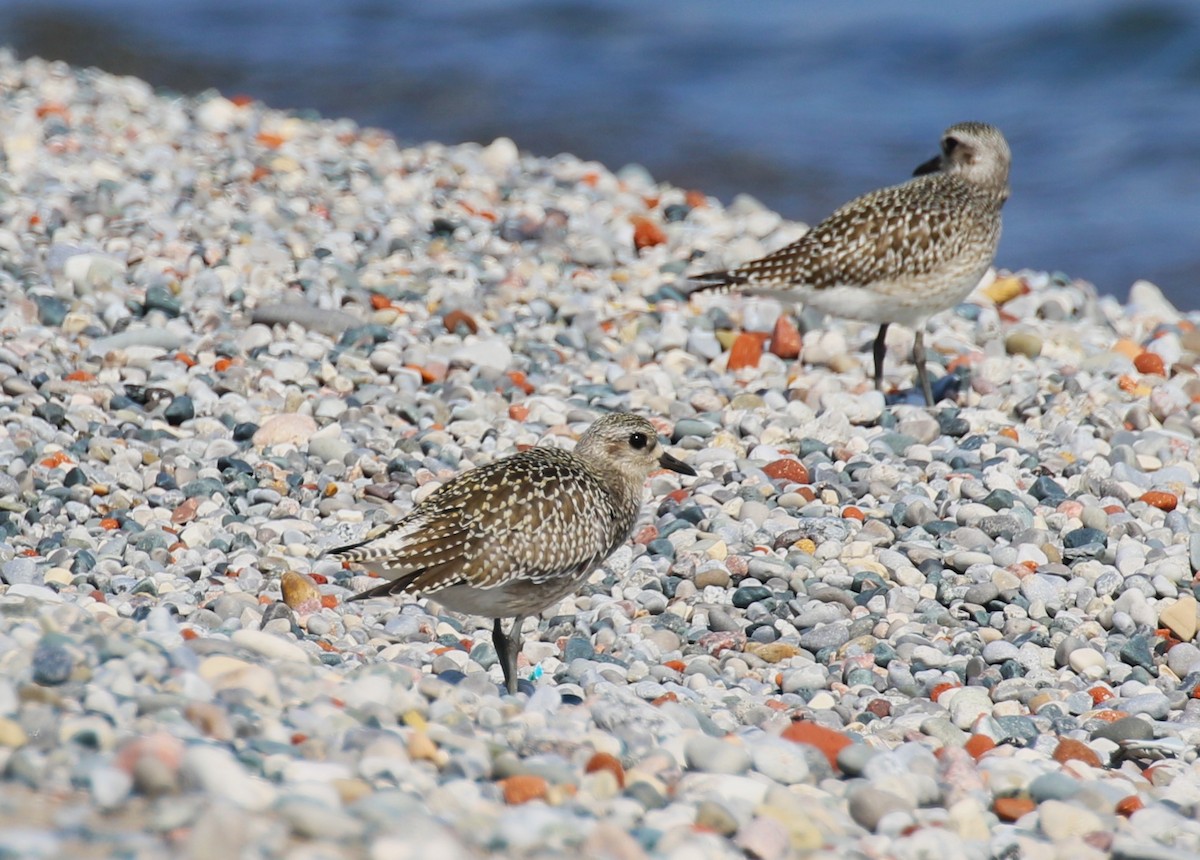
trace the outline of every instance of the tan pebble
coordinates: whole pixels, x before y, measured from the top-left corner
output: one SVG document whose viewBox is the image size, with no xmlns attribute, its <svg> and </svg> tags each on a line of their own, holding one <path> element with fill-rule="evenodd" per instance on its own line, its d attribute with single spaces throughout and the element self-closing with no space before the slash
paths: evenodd
<svg viewBox="0 0 1200 860">
<path fill-rule="evenodd" d="M 410 758 L 414 760 L 424 760 L 439 763 L 443 756 L 435 743 L 424 730 L 413 731 L 408 740 L 407 751 Z"/>
<path fill-rule="evenodd" d="M 316 421 L 310 416 L 293 413 L 284 413 L 266 419 L 252 437 L 253 444 L 258 447 L 286 444 L 302 445 L 318 430 Z"/>
<path fill-rule="evenodd" d="M 1197 630 L 1197 601 L 1191 594 L 1184 594 L 1174 603 L 1161 612 L 1159 618 L 1159 624 L 1168 628 L 1182 641 L 1190 641 L 1195 637 Z"/>
<path fill-rule="evenodd" d="M 717 567 L 712 567 L 697 572 L 695 576 L 694 583 L 699 590 L 709 586 L 726 587 L 730 584 L 731 578 L 728 570 Z"/>
<path fill-rule="evenodd" d="M 281 578 L 281 588 L 283 602 L 292 609 L 299 614 L 311 614 L 321 609 L 321 595 L 316 584 L 309 576 L 293 571 L 286 571 Z"/>
<path fill-rule="evenodd" d="M 777 663 L 795 656 L 799 653 L 799 649 L 795 646 L 783 642 L 763 643 L 752 642 L 747 645 L 746 650 L 768 663 Z"/>
<path fill-rule="evenodd" d="M 1136 343 L 1127 339 L 1119 339 L 1113 344 L 1112 351 L 1125 356 L 1132 360 L 1138 356 L 1142 351 L 1141 347 Z"/>
<path fill-rule="evenodd" d="M 331 782 L 343 805 L 349 805 L 366 797 L 373 793 L 372 785 L 364 780 L 356 778 L 350 779 L 336 779 Z"/>
<path fill-rule="evenodd" d="M 1002 305 L 1016 298 L 1028 290 L 1019 278 L 1013 277 L 1002 277 L 995 280 L 982 291 L 995 305 Z"/>
<path fill-rule="evenodd" d="M 0 747 L 15 748 L 23 746 L 28 742 L 28 738 L 27 734 L 20 724 L 8 718 L 0 717 Z"/>
<path fill-rule="evenodd" d="M 859 365 L 855 358 L 845 353 L 837 353 L 830 357 L 826 364 L 834 373 L 849 373 L 856 369 Z"/>
<path fill-rule="evenodd" d="M 233 739 L 233 731 L 226 714 L 222 709 L 209 703 L 201 702 L 191 702 L 184 710 L 184 716 L 204 736 L 220 741 L 229 741 Z"/>
</svg>

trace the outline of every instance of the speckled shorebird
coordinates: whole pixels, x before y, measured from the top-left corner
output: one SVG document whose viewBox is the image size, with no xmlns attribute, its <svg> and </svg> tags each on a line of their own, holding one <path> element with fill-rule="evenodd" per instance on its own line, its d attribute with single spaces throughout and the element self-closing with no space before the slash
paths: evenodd
<svg viewBox="0 0 1200 860">
<path fill-rule="evenodd" d="M 599 565 L 628 538 L 640 514 L 646 478 L 659 466 L 690 476 L 697 474 L 687 465 L 665 452 L 652 425 L 644 418 L 624 412 L 602 416 L 585 431 L 572 452 L 538 446 L 461 474 L 443 485 L 399 521 L 376 529 L 361 542 L 329 551 L 329 556 L 362 565 L 390 580 L 349 599 L 356 600 L 415 592 L 431 597 L 452 610 L 494 618 L 493 640 L 509 692 L 517 691 L 516 666 L 524 620 L 576 590 Z M 514 617 L 509 633 L 503 633 L 501 619 Z"/>
<path fill-rule="evenodd" d="M 717 289 L 802 302 L 824 313 L 880 324 L 873 348 L 876 389 L 882 389 L 886 331 L 893 322 L 915 329 L 913 359 L 927 404 L 934 405 L 925 363 L 924 328 L 929 317 L 959 303 L 979 284 L 992 264 L 1001 232 L 1001 209 L 1009 195 L 1010 148 L 999 129 L 976 121 L 950 126 L 941 137 L 941 154 L 916 168 L 910 181 L 873 192 L 848 202 L 794 243 L 729 271 L 705 273 L 690 278 L 699 285 L 689 292 Z"/>
</svg>

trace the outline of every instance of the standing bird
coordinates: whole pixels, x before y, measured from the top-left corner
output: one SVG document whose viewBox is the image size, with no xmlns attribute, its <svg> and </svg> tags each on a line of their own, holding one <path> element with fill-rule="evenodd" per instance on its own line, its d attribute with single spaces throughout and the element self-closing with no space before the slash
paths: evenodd
<svg viewBox="0 0 1200 860">
<path fill-rule="evenodd" d="M 654 428 L 645 418 L 624 412 L 601 417 L 583 433 L 573 452 L 539 446 L 463 473 L 441 486 L 400 521 L 373 530 L 362 542 L 330 550 L 329 555 L 342 561 L 360 563 L 390 581 L 349 598 L 355 600 L 417 592 L 432 597 L 451 610 L 494 618 L 493 639 L 509 693 L 517 692 L 516 667 L 523 621 L 578 589 L 592 571 L 629 538 L 643 503 L 645 480 L 659 466 L 693 477 L 696 471 L 664 451 Z M 508 634 L 503 633 L 501 618 L 515 618 Z"/>
<path fill-rule="evenodd" d="M 976 121 L 950 126 L 941 137 L 941 154 L 916 168 L 913 179 L 899 185 L 883 188 L 848 202 L 794 243 L 729 271 L 700 274 L 690 279 L 698 284 L 688 294 L 716 289 L 802 302 L 824 313 L 879 324 L 879 332 L 874 342 L 875 388 L 882 389 L 886 329 L 893 322 L 915 329 L 913 358 L 927 405 L 934 403 L 926 368 L 924 329 L 929 316 L 958 304 L 980 283 L 993 262 L 1001 231 L 1001 209 L 1009 196 L 1010 149 L 999 129 Z"/>
</svg>

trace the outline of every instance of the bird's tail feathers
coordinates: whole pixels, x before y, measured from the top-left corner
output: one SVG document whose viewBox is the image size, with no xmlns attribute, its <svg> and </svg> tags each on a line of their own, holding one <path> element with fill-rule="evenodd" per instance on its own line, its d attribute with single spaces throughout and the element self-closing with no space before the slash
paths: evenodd
<svg viewBox="0 0 1200 860">
<path fill-rule="evenodd" d="M 715 271 L 689 276 L 688 280 L 690 284 L 684 292 L 688 296 L 704 292 L 716 294 L 727 294 L 733 292 L 741 292 L 740 288 L 750 280 L 747 276 L 735 270 L 729 271 Z"/>
</svg>

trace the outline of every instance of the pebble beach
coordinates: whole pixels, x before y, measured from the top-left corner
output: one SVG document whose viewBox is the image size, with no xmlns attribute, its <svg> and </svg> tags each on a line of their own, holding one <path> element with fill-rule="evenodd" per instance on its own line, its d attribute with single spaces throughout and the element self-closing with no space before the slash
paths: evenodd
<svg viewBox="0 0 1200 860">
<path fill-rule="evenodd" d="M 1200 859 L 1200 655 L 1195 575 L 1200 568 L 1200 313 L 1177 309 L 1144 280 L 1117 299 L 1063 273 L 1005 270 L 931 325 L 925 341 L 947 399 L 931 410 L 913 388 L 912 331 L 889 330 L 886 396 L 872 388 L 872 327 L 739 296 L 682 297 L 685 274 L 747 261 L 795 240 L 806 230 L 746 196 L 728 202 L 657 182 L 644 168 L 524 155 L 511 143 L 407 146 L 348 121 L 281 113 L 242 98 L 159 95 L 144 81 L 0 55 L 0 858 L 610 858 L 1141 858 Z M 635 534 L 579 590 L 525 626 L 518 695 L 505 695 L 488 619 L 447 613 L 432 600 L 344 601 L 380 581 L 320 554 L 401 516 L 453 475 L 537 444 L 569 446 L 597 416 L 621 409 L 647 416 L 698 477 L 656 472 Z"/>
</svg>

